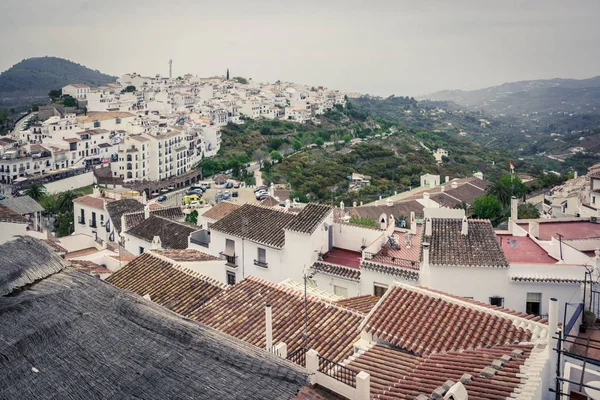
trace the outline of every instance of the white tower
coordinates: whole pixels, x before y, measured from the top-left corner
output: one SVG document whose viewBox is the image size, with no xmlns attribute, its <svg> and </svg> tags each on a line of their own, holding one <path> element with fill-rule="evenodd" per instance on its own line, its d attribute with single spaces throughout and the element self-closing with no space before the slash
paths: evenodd
<svg viewBox="0 0 600 400">
<path fill-rule="evenodd" d="M 172 59 L 169 59 L 169 79 L 172 79 L 172 61 L 173 63 Z"/>
</svg>

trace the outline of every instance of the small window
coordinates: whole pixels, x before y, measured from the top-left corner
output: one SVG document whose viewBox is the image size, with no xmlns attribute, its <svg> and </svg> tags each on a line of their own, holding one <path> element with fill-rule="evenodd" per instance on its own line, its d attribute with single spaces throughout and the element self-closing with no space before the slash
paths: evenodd
<svg viewBox="0 0 600 400">
<path fill-rule="evenodd" d="M 228 271 L 227 270 L 226 276 L 228 285 L 235 285 L 236 281 L 236 275 L 234 272 Z"/>
<path fill-rule="evenodd" d="M 503 307 L 504 303 L 504 297 L 494 296 L 489 298 L 490 305 L 499 307 Z"/>
<path fill-rule="evenodd" d="M 536 315 L 540 315 L 541 311 L 541 293 L 527 293 L 526 309 L 526 313 L 529 314 Z"/>
<path fill-rule="evenodd" d="M 142 254 L 143 254 L 145 249 L 143 249 L 145 248 L 140 246 L 139 249 L 139 253 Z"/>
<path fill-rule="evenodd" d="M 378 297 L 380 297 L 384 295 L 388 288 L 388 285 L 376 283 L 374 283 L 374 285 L 373 294 Z"/>
<path fill-rule="evenodd" d="M 266 250 L 262 248 L 258 248 L 258 260 L 259 262 L 266 263 Z"/>
<path fill-rule="evenodd" d="M 341 297 L 346 298 L 348 297 L 348 290 L 347 288 L 335 285 L 334 286 L 334 294 Z"/>
</svg>

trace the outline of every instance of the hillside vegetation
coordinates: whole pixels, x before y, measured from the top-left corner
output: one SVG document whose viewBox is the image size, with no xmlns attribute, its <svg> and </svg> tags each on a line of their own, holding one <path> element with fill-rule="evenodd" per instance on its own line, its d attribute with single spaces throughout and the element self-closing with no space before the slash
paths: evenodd
<svg viewBox="0 0 600 400">
<path fill-rule="evenodd" d="M 46 101 L 48 92 L 54 89 L 59 89 L 70 83 L 83 83 L 93 86 L 102 85 L 116 81 L 116 77 L 110 76 L 65 59 L 54 57 L 37 57 L 23 60 L 0 74 L 0 107 L 22 107 L 33 103 Z"/>
</svg>

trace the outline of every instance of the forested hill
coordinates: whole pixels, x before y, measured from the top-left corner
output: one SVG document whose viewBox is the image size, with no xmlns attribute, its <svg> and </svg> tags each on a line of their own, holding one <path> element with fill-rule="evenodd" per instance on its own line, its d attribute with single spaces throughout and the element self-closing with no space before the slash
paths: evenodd
<svg viewBox="0 0 600 400">
<path fill-rule="evenodd" d="M 110 76 L 65 59 L 54 57 L 37 57 L 23 60 L 0 74 L 0 107 L 17 107 L 47 100 L 47 95 L 50 90 L 59 89 L 70 83 L 83 83 L 93 86 L 102 85 L 116 81 L 116 77 Z"/>
<path fill-rule="evenodd" d="M 425 96 L 424 99 L 451 101 L 456 103 L 463 107 L 474 110 L 483 110 L 491 114 L 519 115 L 534 113 L 600 113 L 600 77 L 579 80 L 569 79 L 533 80 L 507 83 L 500 85 L 472 91 L 454 90 L 441 91 Z"/>
</svg>

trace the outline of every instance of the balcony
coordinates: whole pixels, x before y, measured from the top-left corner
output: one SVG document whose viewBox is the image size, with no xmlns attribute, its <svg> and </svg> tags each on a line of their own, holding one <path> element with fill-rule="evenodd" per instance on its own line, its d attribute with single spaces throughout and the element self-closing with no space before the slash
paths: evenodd
<svg viewBox="0 0 600 400">
<path fill-rule="evenodd" d="M 268 267 L 268 263 L 264 261 L 254 260 L 254 265 L 259 266 L 263 268 L 267 268 Z"/>
<path fill-rule="evenodd" d="M 86 223 L 85 218 L 79 217 L 78 218 L 78 223 L 82 225 L 85 225 Z"/>
<path fill-rule="evenodd" d="M 227 255 L 222 252 L 220 254 L 222 258 L 224 258 L 226 261 L 226 266 L 232 267 L 236 268 L 237 266 L 236 258 L 238 258 L 234 255 Z"/>
<path fill-rule="evenodd" d="M 92 228 L 97 228 L 96 220 L 89 220 L 89 226 Z"/>
</svg>

